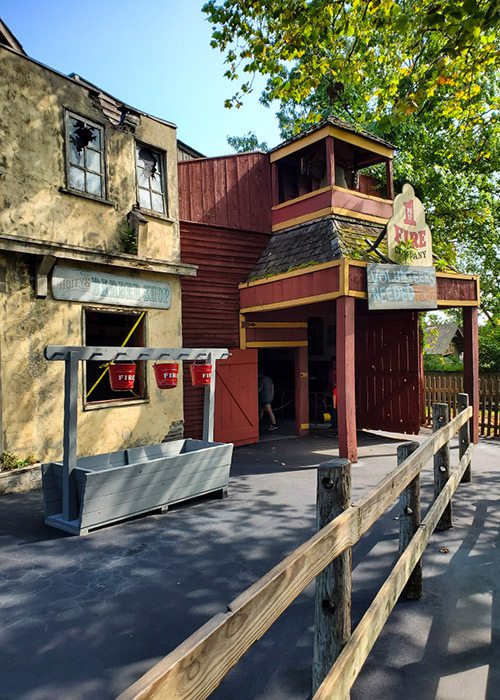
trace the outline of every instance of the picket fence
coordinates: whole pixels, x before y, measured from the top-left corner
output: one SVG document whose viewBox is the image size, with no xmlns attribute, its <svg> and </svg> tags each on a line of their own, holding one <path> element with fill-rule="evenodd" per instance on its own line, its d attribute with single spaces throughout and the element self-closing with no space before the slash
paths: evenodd
<svg viewBox="0 0 500 700">
<path fill-rule="evenodd" d="M 451 418 L 457 415 L 457 394 L 463 392 L 463 375 L 459 373 L 438 373 L 430 372 L 425 374 L 425 409 L 426 421 L 430 424 L 431 408 L 433 403 L 448 403 Z M 500 374 L 480 374 L 480 405 L 479 418 L 480 434 L 483 436 L 500 438 Z"/>
</svg>

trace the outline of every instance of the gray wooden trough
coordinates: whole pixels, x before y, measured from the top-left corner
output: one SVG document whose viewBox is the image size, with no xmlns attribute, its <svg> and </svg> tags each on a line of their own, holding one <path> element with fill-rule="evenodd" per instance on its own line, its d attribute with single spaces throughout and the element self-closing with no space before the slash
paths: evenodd
<svg viewBox="0 0 500 700">
<path fill-rule="evenodd" d="M 46 360 L 63 360 L 65 365 L 64 428 L 63 461 L 42 464 L 42 484 L 45 507 L 45 524 L 78 535 L 87 534 L 90 530 L 137 515 L 160 509 L 167 510 L 170 505 L 210 493 L 227 494 L 233 444 L 213 443 L 213 428 L 215 389 L 215 366 L 212 373 L 210 385 L 205 388 L 204 407 L 203 440 L 187 439 L 126 449 L 116 452 L 77 458 L 78 361 L 151 360 L 157 361 L 200 360 L 215 364 L 217 359 L 229 356 L 227 349 L 195 349 L 83 347 L 49 346 L 45 348 Z"/>
<path fill-rule="evenodd" d="M 233 445 L 200 440 L 186 439 L 76 459 L 75 475 L 77 498 L 77 517 L 70 521 L 63 519 L 63 462 L 53 462 L 42 465 L 42 482 L 46 517 L 44 523 L 78 535 L 86 534 L 92 529 L 137 515 L 159 509 L 166 511 L 170 505 L 211 493 L 222 497 L 227 493 Z"/>
</svg>

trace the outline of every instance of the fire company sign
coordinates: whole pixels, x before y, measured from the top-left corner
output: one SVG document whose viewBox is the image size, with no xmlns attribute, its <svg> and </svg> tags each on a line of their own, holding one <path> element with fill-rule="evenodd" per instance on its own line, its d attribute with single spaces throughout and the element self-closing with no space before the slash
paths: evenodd
<svg viewBox="0 0 500 700">
<path fill-rule="evenodd" d="M 393 206 L 393 216 L 387 224 L 388 257 L 396 263 L 400 261 L 396 252 L 396 246 L 402 242 L 411 242 L 413 248 L 411 258 L 407 264 L 429 267 L 433 265 L 432 254 L 432 240 L 430 230 L 425 221 L 425 212 L 422 204 L 415 194 L 412 185 L 404 184 L 402 193 L 396 196 Z"/>
</svg>

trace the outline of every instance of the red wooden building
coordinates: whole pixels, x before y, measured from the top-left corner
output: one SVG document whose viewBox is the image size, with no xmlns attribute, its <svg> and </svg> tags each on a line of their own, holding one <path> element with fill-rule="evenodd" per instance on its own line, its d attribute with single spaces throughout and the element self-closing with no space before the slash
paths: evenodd
<svg viewBox="0 0 500 700">
<path fill-rule="evenodd" d="M 257 384 L 258 369 L 273 376 L 284 415 L 294 418 L 297 435 L 305 435 L 318 408 L 317 400 L 327 394 L 327 372 L 333 358 L 337 374 L 339 449 L 341 455 L 357 461 L 356 429 L 366 428 L 417 433 L 420 426 L 423 380 L 417 310 L 381 312 L 367 310 L 367 263 L 380 262 L 385 252 L 383 234 L 392 212 L 393 191 L 392 172 L 393 146 L 332 117 L 297 138 L 282 144 L 268 154 L 258 152 L 223 157 L 188 160 L 179 163 L 179 185 L 182 259 L 198 266 L 198 276 L 183 280 L 182 291 L 184 345 L 190 346 L 228 346 L 233 357 L 219 364 L 216 389 L 215 439 L 246 445 L 259 440 Z M 459 307 L 463 309 L 465 385 L 477 413 L 478 387 L 477 315 L 480 291 L 477 277 L 437 272 L 438 307 Z M 184 408 L 186 434 L 194 436 L 201 432 L 202 395 L 186 381 Z"/>
</svg>

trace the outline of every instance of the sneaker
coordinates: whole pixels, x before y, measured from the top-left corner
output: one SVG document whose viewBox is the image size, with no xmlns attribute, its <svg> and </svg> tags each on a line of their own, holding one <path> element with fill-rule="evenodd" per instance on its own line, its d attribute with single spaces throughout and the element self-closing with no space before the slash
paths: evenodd
<svg viewBox="0 0 500 700">
<path fill-rule="evenodd" d="M 274 431 L 274 430 L 278 429 L 278 428 L 277 424 L 271 424 L 268 429 L 270 431 Z"/>
</svg>

